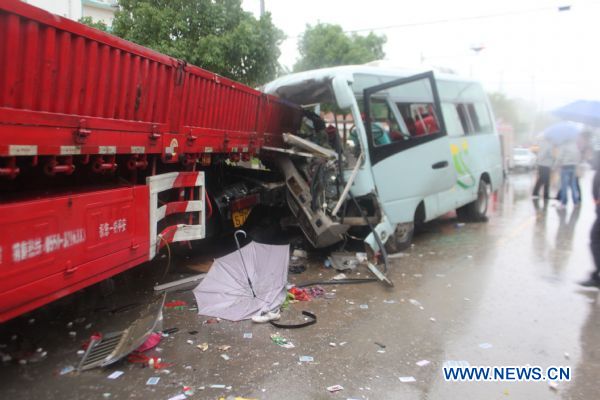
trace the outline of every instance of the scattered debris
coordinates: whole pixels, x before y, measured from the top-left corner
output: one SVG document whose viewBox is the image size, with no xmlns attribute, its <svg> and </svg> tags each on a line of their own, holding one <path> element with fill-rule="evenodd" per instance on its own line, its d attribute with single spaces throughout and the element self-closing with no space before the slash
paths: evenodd
<svg viewBox="0 0 600 400">
<path fill-rule="evenodd" d="M 395 304 L 396 302 L 396 300 L 383 300 L 383 303 L 388 304 Z"/>
<path fill-rule="evenodd" d="M 331 279 L 336 280 L 342 280 L 347 279 L 347 278 L 346 274 L 342 273 L 340 273 L 336 275 Z"/>
<path fill-rule="evenodd" d="M 465 226 L 466 224 L 461 222 L 460 223 L 456 223 L 455 226 L 457 228 L 461 228 Z"/>
<path fill-rule="evenodd" d="M 196 330 L 192 330 L 187 332 L 189 333 L 187 334 L 194 335 L 198 334 L 198 331 Z"/>
<path fill-rule="evenodd" d="M 386 345 L 383 344 L 378 342 L 375 342 L 373 343 L 383 349 L 384 348 L 386 348 Z"/>
<path fill-rule="evenodd" d="M 336 343 L 332 342 L 330 342 L 329 345 L 331 347 L 335 347 L 338 345 Z"/>
<path fill-rule="evenodd" d="M 432 317 L 431 317 L 428 319 L 432 322 L 436 322 L 437 321 L 436 318 Z"/>
<path fill-rule="evenodd" d="M 409 383 L 416 382 L 416 379 L 412 376 L 403 376 L 398 378 L 403 383 Z"/>
<path fill-rule="evenodd" d="M 323 297 L 326 293 L 324 289 L 320 286 L 315 286 L 306 289 L 310 297 L 314 298 L 318 298 Z"/>
<path fill-rule="evenodd" d="M 74 371 L 75 371 L 75 368 L 73 366 L 69 365 L 62 368 L 59 373 L 60 375 L 64 375 L 69 374 Z"/>
<path fill-rule="evenodd" d="M 376 351 L 378 352 L 376 353 L 381 353 L 382 354 L 386 352 L 385 350 L 381 349 Z"/>
<path fill-rule="evenodd" d="M 203 325 L 210 324 L 214 324 L 222 322 L 220 318 L 211 318 L 206 320 L 202 323 Z"/>
<path fill-rule="evenodd" d="M 300 356 L 299 359 L 300 362 L 313 362 L 314 360 L 315 359 L 311 356 Z"/>
<path fill-rule="evenodd" d="M 125 373 L 122 371 L 114 371 L 114 372 L 110 374 L 107 378 L 110 379 L 117 379 Z"/>
<path fill-rule="evenodd" d="M 369 308 L 368 304 L 360 304 L 359 307 L 361 309 L 367 309 Z"/>
<path fill-rule="evenodd" d="M 142 345 L 135 350 L 138 352 L 143 352 L 151 349 L 156 347 L 160 342 L 163 336 L 159 333 L 155 332 L 150 335 Z"/>
<path fill-rule="evenodd" d="M 193 388 L 189 386 L 184 386 L 183 389 L 183 394 L 186 396 L 192 396 L 195 392 Z"/>
<path fill-rule="evenodd" d="M 336 293 L 332 292 L 326 292 L 324 296 L 327 299 L 334 299 L 336 297 Z"/>
<path fill-rule="evenodd" d="M 357 252 L 355 255 L 358 262 L 360 263 L 364 263 L 368 261 L 368 257 L 366 252 Z"/>
<path fill-rule="evenodd" d="M 280 346 L 285 348 L 290 349 L 295 347 L 293 343 L 288 341 L 287 339 L 280 335 L 276 333 L 271 335 L 271 340 L 276 344 Z"/>
<path fill-rule="evenodd" d="M 570 356 L 569 353 L 565 352 L 564 354 L 564 358 L 568 360 L 569 358 L 570 360 Z"/>
<path fill-rule="evenodd" d="M 293 274 L 300 274 L 306 271 L 306 266 L 304 265 L 290 265 L 288 271 Z"/>
<path fill-rule="evenodd" d="M 350 253 L 346 252 L 332 252 L 328 258 L 328 259 L 335 270 L 342 271 L 353 270 L 357 268 L 360 264 L 360 263 L 355 254 Z"/>
<path fill-rule="evenodd" d="M 552 390 L 557 391 L 558 391 L 558 383 L 555 381 L 548 381 L 549 388 Z"/>
<path fill-rule="evenodd" d="M 417 361 L 416 364 L 417 366 L 422 367 L 430 364 L 430 361 L 424 359 L 424 360 Z"/>
<path fill-rule="evenodd" d="M 222 389 L 226 388 L 226 385 L 222 384 L 213 384 L 209 386 L 210 388 L 217 389 Z"/>
<path fill-rule="evenodd" d="M 228 360 L 231 358 L 226 354 L 221 354 L 221 358 L 222 358 L 227 361 Z"/>
<path fill-rule="evenodd" d="M 183 393 L 179 394 L 169 398 L 168 400 L 183 400 L 187 398 L 188 397 L 184 394 Z"/>
<path fill-rule="evenodd" d="M 146 381 L 146 385 L 155 385 L 159 382 L 160 378 L 161 377 L 151 377 Z"/>
<path fill-rule="evenodd" d="M 292 253 L 293 258 L 294 257 L 303 258 L 307 258 L 308 256 L 308 254 L 306 250 L 298 249 L 294 249 Z"/>
<path fill-rule="evenodd" d="M 221 345 L 217 346 L 217 348 L 219 351 L 227 351 L 230 347 L 231 349 L 231 345 Z"/>
<path fill-rule="evenodd" d="M 424 308 L 420 302 L 418 300 L 414 299 L 410 298 L 412 299 L 409 299 L 409 303 L 415 306 L 421 308 L 419 309 L 424 310 Z"/>
<path fill-rule="evenodd" d="M 299 301 L 310 301 L 311 297 L 306 289 L 296 288 L 298 287 L 293 287 L 287 292 L 294 296 L 294 300 Z"/>
<path fill-rule="evenodd" d="M 208 350 L 209 345 L 205 341 L 205 343 L 200 344 L 196 346 L 199 349 L 204 352 L 207 350 Z"/>
<path fill-rule="evenodd" d="M 489 343 L 483 343 L 479 344 L 479 347 L 483 349 L 488 349 L 493 347 L 493 345 Z"/>
<path fill-rule="evenodd" d="M 248 333 L 244 333 L 243 336 L 244 339 L 251 339 L 253 338 L 253 334 L 250 332 L 246 332 Z"/>
<path fill-rule="evenodd" d="M 332 393 L 337 392 L 343 390 L 343 387 L 340 385 L 332 385 L 334 386 L 327 387 L 327 390 Z"/>
</svg>

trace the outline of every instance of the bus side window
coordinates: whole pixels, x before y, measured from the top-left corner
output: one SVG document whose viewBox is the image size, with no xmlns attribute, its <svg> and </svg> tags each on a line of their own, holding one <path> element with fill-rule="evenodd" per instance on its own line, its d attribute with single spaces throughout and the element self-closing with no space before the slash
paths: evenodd
<svg viewBox="0 0 600 400">
<path fill-rule="evenodd" d="M 492 126 L 489 112 L 486 103 L 482 102 L 477 102 L 469 105 L 469 115 L 473 124 L 476 133 L 492 133 Z"/>
<path fill-rule="evenodd" d="M 458 114 L 463 130 L 466 133 L 472 133 L 472 130 L 470 126 L 466 108 L 464 104 L 456 104 L 456 110 Z"/>
</svg>

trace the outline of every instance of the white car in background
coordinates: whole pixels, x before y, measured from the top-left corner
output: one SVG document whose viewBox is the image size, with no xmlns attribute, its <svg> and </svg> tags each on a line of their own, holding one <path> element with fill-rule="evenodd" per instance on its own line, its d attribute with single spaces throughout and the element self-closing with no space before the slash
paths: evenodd
<svg viewBox="0 0 600 400">
<path fill-rule="evenodd" d="M 531 170 L 535 168 L 537 160 L 537 155 L 530 150 L 526 148 L 514 148 L 513 151 L 512 168 L 514 169 Z"/>
</svg>

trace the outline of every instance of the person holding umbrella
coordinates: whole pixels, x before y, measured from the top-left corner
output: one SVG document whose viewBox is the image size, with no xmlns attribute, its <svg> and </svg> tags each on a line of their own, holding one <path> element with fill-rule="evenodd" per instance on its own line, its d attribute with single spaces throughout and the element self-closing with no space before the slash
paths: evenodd
<svg viewBox="0 0 600 400">
<path fill-rule="evenodd" d="M 557 164 L 560 168 L 560 179 L 561 183 L 560 190 L 560 202 L 559 209 L 565 209 L 568 197 L 568 189 L 571 189 L 573 201 L 576 206 L 580 203 L 579 191 L 576 184 L 576 170 L 581 158 L 581 153 L 577 144 L 577 140 L 581 132 L 581 125 L 570 122 L 559 122 L 544 130 L 543 137 L 550 142 L 558 146 Z"/>
</svg>

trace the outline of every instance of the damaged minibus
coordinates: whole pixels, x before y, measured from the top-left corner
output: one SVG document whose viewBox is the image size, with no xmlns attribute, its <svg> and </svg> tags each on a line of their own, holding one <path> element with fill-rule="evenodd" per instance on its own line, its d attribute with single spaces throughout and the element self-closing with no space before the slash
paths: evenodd
<svg viewBox="0 0 600 400">
<path fill-rule="evenodd" d="M 307 238 L 316 247 L 325 247 L 343 239 L 348 234 L 359 235 L 375 251 L 383 242 L 388 252 L 398 251 L 410 245 L 415 225 L 455 210 L 459 218 L 480 221 L 485 221 L 491 193 L 499 188 L 503 179 L 500 143 L 489 102 L 480 83 L 448 73 L 428 72 L 417 73 L 369 66 L 343 66 L 296 73 L 282 77 L 264 86 L 265 92 L 302 106 L 305 111 L 305 123 L 299 135 L 289 135 L 285 141 L 294 149 L 279 159 L 287 187 L 287 203 Z"/>
</svg>

